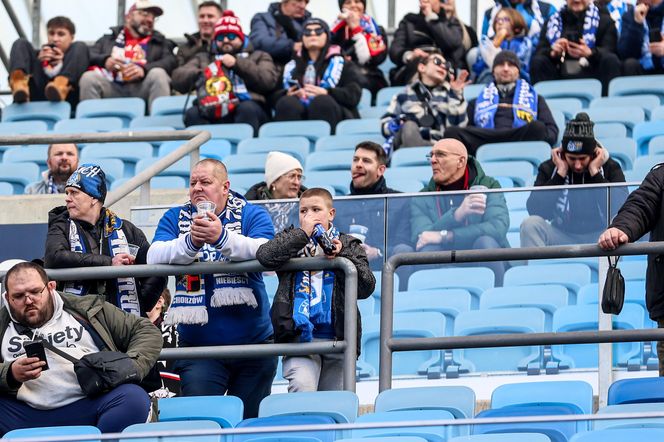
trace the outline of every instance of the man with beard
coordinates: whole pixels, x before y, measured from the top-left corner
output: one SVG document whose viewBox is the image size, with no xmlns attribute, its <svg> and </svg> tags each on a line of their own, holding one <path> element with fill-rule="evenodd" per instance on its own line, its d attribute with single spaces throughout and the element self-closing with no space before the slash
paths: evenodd
<svg viewBox="0 0 664 442">
<path fill-rule="evenodd" d="M 91 69 L 80 78 L 80 100 L 114 97 L 140 97 L 147 101 L 149 106 L 157 97 L 170 95 L 170 79 L 169 75 L 177 63 L 173 51 L 175 44 L 153 28 L 156 19 L 163 14 L 163 10 L 148 0 L 138 0 L 129 10 L 125 17 L 125 25 L 111 28 L 111 33 L 101 37 L 90 50 Z"/>
<path fill-rule="evenodd" d="M 76 144 L 52 144 L 48 146 L 47 163 L 48 170 L 44 171 L 41 180 L 31 184 L 25 188 L 25 193 L 33 195 L 38 194 L 59 194 L 64 193 L 65 184 L 70 175 L 78 166 L 78 150 Z"/>
</svg>

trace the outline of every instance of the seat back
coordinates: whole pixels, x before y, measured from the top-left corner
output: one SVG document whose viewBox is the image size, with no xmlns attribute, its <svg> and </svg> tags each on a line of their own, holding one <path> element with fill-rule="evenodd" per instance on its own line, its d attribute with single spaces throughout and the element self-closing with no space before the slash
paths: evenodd
<svg viewBox="0 0 664 442">
<path fill-rule="evenodd" d="M 236 427 L 245 429 L 278 426 L 305 425 L 324 425 L 334 424 L 335 420 L 331 417 L 326 415 L 313 414 L 289 415 L 278 415 L 246 419 L 240 422 Z M 264 438 L 280 438 L 287 440 L 294 436 L 292 432 L 281 431 L 273 431 L 268 433 L 250 434 L 252 433 L 237 434 L 233 435 L 232 442 L 244 442 L 255 441 L 257 437 Z M 301 437 L 315 438 L 322 442 L 331 442 L 335 441 L 337 434 L 341 435 L 343 431 L 327 430 L 314 430 L 301 433 Z M 295 435 L 295 440 L 297 440 L 298 435 Z"/>
<path fill-rule="evenodd" d="M 594 430 L 625 428 L 664 428 L 664 418 L 635 418 L 632 419 L 595 420 L 593 426 Z M 612 414 L 635 413 L 664 412 L 664 402 L 658 402 L 656 403 L 633 403 L 613 405 L 609 405 L 598 410 L 597 414 L 609 415 Z"/>
<path fill-rule="evenodd" d="M 386 412 L 400 410 L 412 410 L 437 409 L 449 411 L 456 418 L 471 418 L 474 416 L 475 404 L 475 393 L 471 388 L 464 386 L 429 386 L 425 387 L 414 387 L 385 390 L 379 393 L 375 400 L 374 412 Z"/>
<path fill-rule="evenodd" d="M 549 403 L 572 404 L 579 408 L 581 414 L 592 414 L 593 410 L 593 393 L 592 386 L 586 382 L 582 381 L 538 381 L 534 382 L 522 382 L 510 384 L 504 384 L 497 387 L 493 392 L 491 398 L 491 408 L 496 409 L 512 405 L 519 405 L 535 403 Z"/>
<path fill-rule="evenodd" d="M 443 268 L 419 270 L 410 275 L 408 282 L 408 290 L 421 290 L 451 288 L 458 288 L 465 289 L 478 298 L 484 290 L 494 287 L 495 283 L 495 276 L 492 270 L 486 267 L 461 267 L 457 268 Z"/>
<path fill-rule="evenodd" d="M 353 151 L 342 150 L 344 151 L 333 151 L 313 152 L 306 158 L 305 171 L 308 175 L 315 171 L 325 171 L 334 170 L 345 171 L 350 170 L 350 166 L 352 163 Z"/>
<path fill-rule="evenodd" d="M 2 115 L 2 122 L 16 122 L 32 120 L 40 120 L 47 124 L 49 130 L 52 129 L 56 122 L 70 118 L 71 106 L 67 101 L 62 101 L 57 103 L 46 101 L 36 101 L 20 104 L 14 103 L 3 108 Z"/>
<path fill-rule="evenodd" d="M 573 435 L 569 442 L 610 442 L 641 441 L 649 441 L 664 440 L 664 428 L 626 428 L 620 429 L 599 430 L 580 433 Z"/>
<path fill-rule="evenodd" d="M 137 117 L 145 115 L 146 104 L 142 98 L 134 97 L 126 97 L 124 98 L 113 98 L 93 99 L 81 101 L 77 106 L 76 111 L 76 118 L 117 117 L 123 119 L 123 127 L 129 127 L 131 120 Z"/>
<path fill-rule="evenodd" d="M 354 133 L 346 134 L 340 134 L 337 129 L 337 135 L 332 135 L 319 138 L 316 142 L 315 147 L 315 151 L 346 150 L 354 150 L 357 145 L 362 142 L 369 141 L 382 144 L 384 140 L 384 136 L 377 134 Z"/>
<path fill-rule="evenodd" d="M 385 422 L 393 423 L 403 421 L 404 425 L 400 427 L 357 429 L 352 430 L 352 436 L 356 438 L 380 438 L 394 436 L 417 436 L 425 438 L 428 442 L 444 442 L 450 437 L 458 435 L 459 426 L 451 427 L 446 427 L 441 425 L 431 426 L 413 426 L 408 423 L 412 421 L 441 420 L 453 419 L 454 417 L 449 411 L 434 409 L 428 410 L 402 410 L 382 412 L 366 413 L 357 418 L 357 423 L 374 423 Z"/>
<path fill-rule="evenodd" d="M 11 430 L 4 435 L 2 440 L 12 440 L 15 438 L 31 438 L 36 439 L 42 437 L 84 436 L 91 436 L 92 438 L 85 440 L 88 442 L 99 442 L 100 440 L 93 437 L 101 434 L 101 432 L 96 426 L 82 425 L 80 426 L 65 426 L 37 427 Z"/>
<path fill-rule="evenodd" d="M 150 111 L 150 115 L 154 116 L 165 115 L 178 115 L 181 117 L 184 112 L 192 106 L 195 96 L 179 95 L 167 96 L 157 97 L 152 103 Z M 187 104 L 185 109 L 185 103 Z"/>
<path fill-rule="evenodd" d="M 207 430 L 212 431 L 221 430 L 221 426 L 216 422 L 209 420 L 191 420 L 189 421 L 173 421 L 133 424 L 123 430 L 123 434 L 154 432 L 162 432 Z M 170 442 L 221 442 L 221 435 L 194 436 L 187 435 L 183 436 L 167 437 L 166 439 Z M 137 438 L 129 439 L 134 442 L 161 442 L 165 438 L 158 436 L 153 437 Z"/>
<path fill-rule="evenodd" d="M 580 287 L 591 282 L 591 270 L 587 265 L 579 263 L 572 263 L 568 264 L 552 264 L 521 266 L 516 266 L 507 270 L 504 276 L 504 286 L 514 286 L 538 284 L 557 284 L 564 285 L 570 292 L 574 300 Z"/>
<path fill-rule="evenodd" d="M 608 405 L 644 403 L 657 403 L 664 402 L 664 378 L 658 377 L 647 377 L 649 378 L 631 379 L 625 379 L 616 381 L 610 386 L 608 394 Z"/>
<path fill-rule="evenodd" d="M 336 423 L 351 423 L 355 421 L 358 415 L 359 409 L 359 399 L 355 393 L 347 391 L 317 391 L 315 392 L 304 392 L 281 394 L 273 394 L 266 397 L 261 401 L 259 408 L 259 417 L 278 416 L 296 414 L 306 414 L 310 413 L 329 416 L 333 418 Z"/>
<path fill-rule="evenodd" d="M 664 76 L 660 75 L 642 75 L 638 76 L 617 77 L 611 80 L 609 84 L 609 97 L 640 94 L 650 94 L 658 96 L 661 102 L 664 104 L 664 86 L 662 86 L 662 81 L 664 80 Z"/>
<path fill-rule="evenodd" d="M 259 130 L 259 137 L 276 136 L 303 136 L 314 142 L 320 137 L 330 135 L 331 131 L 331 127 L 327 121 L 317 120 L 307 120 L 303 121 L 268 122 L 262 125 Z"/>
<path fill-rule="evenodd" d="M 177 114 L 171 114 L 169 115 L 161 115 L 139 116 L 132 118 L 129 125 L 130 128 L 161 126 L 168 126 L 177 129 L 185 129 L 185 125 L 181 115 Z"/>
<path fill-rule="evenodd" d="M 252 126 L 245 123 L 235 123 L 231 124 L 216 124 L 194 125 L 187 127 L 188 130 L 205 130 L 211 133 L 212 138 L 219 138 L 226 139 L 236 144 L 245 139 L 252 138 L 254 134 Z"/>
<path fill-rule="evenodd" d="M 530 162 L 533 167 L 533 173 L 536 171 L 539 165 L 551 157 L 551 148 L 548 143 L 541 141 L 524 141 L 520 142 L 494 143 L 484 144 L 478 148 L 476 156 L 482 165 L 490 161 L 512 161 L 517 160 Z"/>
<path fill-rule="evenodd" d="M 159 422 L 176 421 L 203 420 L 214 421 L 222 428 L 231 428 L 236 426 L 243 418 L 243 403 L 238 397 L 232 396 L 199 396 L 183 397 L 176 397 L 159 399 Z"/>
<path fill-rule="evenodd" d="M 237 146 L 237 154 L 263 153 L 267 153 L 271 151 L 278 151 L 290 154 L 295 157 L 303 164 L 310 150 L 310 143 L 307 138 L 299 136 L 286 136 L 282 137 L 271 137 L 249 138 L 239 142 Z"/>
<path fill-rule="evenodd" d="M 381 129 L 380 118 L 376 117 L 374 118 L 367 118 L 342 120 L 342 121 L 338 123 L 335 133 L 338 135 L 365 134 L 376 135 L 381 135 Z"/>
<path fill-rule="evenodd" d="M 108 132 L 123 129 L 123 122 L 121 118 L 115 117 L 100 117 L 98 118 L 80 118 L 60 120 L 54 126 L 53 131 L 57 133 L 96 132 Z"/>
<path fill-rule="evenodd" d="M 533 86 L 538 94 L 546 98 L 576 98 L 581 99 L 585 108 L 593 99 L 601 96 L 601 84 L 599 80 L 593 79 L 572 79 L 566 80 L 540 81 Z"/>
</svg>

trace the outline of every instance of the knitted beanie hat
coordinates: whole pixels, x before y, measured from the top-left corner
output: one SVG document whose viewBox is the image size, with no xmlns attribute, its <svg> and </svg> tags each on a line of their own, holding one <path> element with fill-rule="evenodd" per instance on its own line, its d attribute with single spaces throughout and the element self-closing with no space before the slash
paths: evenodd
<svg viewBox="0 0 664 442">
<path fill-rule="evenodd" d="M 511 64 L 515 66 L 519 69 L 521 68 L 521 64 L 515 52 L 508 50 L 503 50 L 495 56 L 494 61 L 492 66 L 492 70 L 506 62 Z"/>
<path fill-rule="evenodd" d="M 106 178 L 104 173 L 100 166 L 88 163 L 80 166 L 75 170 L 66 182 L 65 187 L 73 187 L 78 189 L 103 203 L 107 193 Z"/>
<path fill-rule="evenodd" d="M 265 165 L 265 181 L 268 187 L 268 188 L 281 176 L 295 169 L 303 170 L 301 163 L 291 155 L 277 151 L 272 151 L 268 153 Z"/>
<path fill-rule="evenodd" d="M 236 16 L 232 10 L 225 10 L 219 20 L 215 25 L 214 32 L 214 39 L 221 33 L 226 34 L 235 34 L 240 40 L 244 41 L 245 36 L 242 29 L 239 18 Z"/>
<path fill-rule="evenodd" d="M 576 117 L 568 122 L 562 140 L 562 148 L 564 152 L 582 155 L 592 155 L 597 147 L 597 142 L 594 135 L 594 124 L 585 112 L 579 112 Z"/>
</svg>

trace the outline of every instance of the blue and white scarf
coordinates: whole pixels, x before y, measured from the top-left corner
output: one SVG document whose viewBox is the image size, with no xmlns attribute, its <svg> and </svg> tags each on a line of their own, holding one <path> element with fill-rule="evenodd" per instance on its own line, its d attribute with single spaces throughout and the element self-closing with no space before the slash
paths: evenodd
<svg viewBox="0 0 664 442">
<path fill-rule="evenodd" d="M 103 238 L 107 238 L 111 258 L 120 253 L 127 253 L 128 243 L 122 227 L 122 219 L 108 209 L 104 209 L 103 233 L 100 238 L 99 249 L 100 254 L 102 253 L 103 243 Z M 135 279 L 130 277 L 116 279 L 117 289 L 117 296 L 116 305 L 124 311 L 130 313 L 140 316 L 140 306 Z M 70 220 L 69 238 L 70 250 L 76 253 L 88 253 L 85 242 L 81 240 L 81 236 L 77 224 L 72 220 Z M 87 292 L 82 284 L 77 282 L 68 282 L 64 288 L 64 292 L 81 296 L 87 294 Z"/>
<path fill-rule="evenodd" d="M 537 94 L 533 87 L 524 80 L 517 80 L 514 95 L 512 106 L 513 114 L 513 128 L 521 127 L 531 122 L 537 118 L 538 99 Z M 490 129 L 494 128 L 494 120 L 499 104 L 499 93 L 494 81 L 481 91 L 483 92 L 477 97 L 474 120 L 475 126 Z"/>
<path fill-rule="evenodd" d="M 606 6 L 610 16 L 614 22 L 617 30 L 618 36 L 619 37 L 621 32 L 622 22 L 622 15 L 626 12 L 628 8 L 628 4 L 623 0 L 611 0 Z"/>
<path fill-rule="evenodd" d="M 327 56 L 329 58 L 328 65 L 319 80 L 317 77 L 317 86 L 327 89 L 335 88 L 339 83 L 345 64 L 345 60 L 341 53 L 340 46 L 332 45 L 328 50 Z M 284 68 L 283 81 L 283 88 L 288 89 L 291 85 L 293 78 L 292 74 L 296 66 L 296 61 L 291 59 Z M 306 100 L 306 105 L 311 100 Z"/>
<path fill-rule="evenodd" d="M 300 271 L 295 274 L 295 280 L 293 298 L 293 320 L 295 324 L 295 329 L 300 331 L 300 342 L 312 342 L 315 328 L 332 328 L 332 298 L 334 283 L 334 275 L 333 271 L 324 271 Z M 309 257 L 323 255 L 323 249 L 310 237 L 309 243 L 299 252 L 298 257 Z M 335 227 L 331 226 L 327 233 L 332 239 L 339 239 L 339 233 Z"/>
<path fill-rule="evenodd" d="M 208 318 L 206 303 L 207 297 L 211 295 L 210 308 L 218 308 L 235 305 L 246 305 L 253 308 L 258 308 L 258 303 L 249 282 L 247 273 L 239 274 L 223 273 L 221 274 L 193 276 L 185 275 L 176 279 L 176 291 L 168 315 L 165 320 L 169 325 L 176 324 L 207 324 Z M 225 210 L 219 215 L 223 228 L 222 235 L 229 231 L 241 234 L 242 228 L 242 211 L 247 202 L 242 196 L 230 190 Z M 190 231 L 193 215 L 197 208 L 188 202 L 181 208 L 178 219 L 179 236 L 187 235 Z M 228 257 L 221 254 L 220 250 L 209 244 L 205 244 L 198 252 L 196 260 L 203 262 L 231 261 Z M 212 290 L 206 290 L 206 282 L 212 285 Z"/>
<path fill-rule="evenodd" d="M 591 3 L 586 10 L 582 34 L 583 41 L 591 49 L 595 47 L 596 43 L 596 34 L 600 19 L 599 8 L 593 3 Z M 566 11 L 567 6 L 563 6 L 559 11 L 555 13 L 550 17 L 548 22 L 546 36 L 552 46 L 561 36 L 563 25 L 561 18 L 562 11 Z"/>
<path fill-rule="evenodd" d="M 644 70 L 651 70 L 655 68 L 652 54 L 650 50 L 650 29 L 648 23 L 644 20 L 643 27 L 644 25 L 643 40 L 641 50 L 641 54 L 640 63 Z M 664 34 L 664 21 L 663 19 L 660 29 L 660 33 Z M 661 67 L 664 67 L 664 57 L 660 57 L 660 63 Z"/>
</svg>

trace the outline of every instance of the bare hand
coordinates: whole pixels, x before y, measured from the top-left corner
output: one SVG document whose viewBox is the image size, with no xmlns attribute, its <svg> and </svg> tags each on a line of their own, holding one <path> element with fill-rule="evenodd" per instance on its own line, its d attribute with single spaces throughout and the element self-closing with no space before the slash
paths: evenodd
<svg viewBox="0 0 664 442">
<path fill-rule="evenodd" d="M 427 58 L 430 54 L 427 52 L 419 48 L 417 48 L 412 51 L 410 58 L 408 59 L 411 60 L 418 58 Z"/>
<path fill-rule="evenodd" d="M 361 245 L 365 251 L 366 254 L 369 261 L 371 261 L 381 256 L 381 253 L 379 249 L 363 243 Z"/>
<path fill-rule="evenodd" d="M 213 212 L 207 212 L 207 217 L 198 217 L 194 218 L 190 231 L 191 235 L 192 243 L 199 248 L 206 244 L 215 244 L 219 239 L 222 233 L 223 227 L 218 217 Z"/>
<path fill-rule="evenodd" d="M 131 64 L 124 65 L 122 69 L 123 79 L 124 81 L 131 82 L 139 81 L 143 79 L 145 75 L 145 72 L 143 68 L 133 63 L 129 63 Z"/>
<path fill-rule="evenodd" d="M 110 72 L 116 73 L 119 72 L 124 64 L 124 60 L 116 59 L 118 58 L 108 57 L 105 62 L 104 65 L 105 69 L 106 69 Z"/>
<path fill-rule="evenodd" d="M 627 235 L 619 229 L 615 228 L 609 228 L 601 234 L 598 240 L 598 246 L 604 250 L 614 250 L 622 244 L 628 243 L 629 239 Z"/>
<path fill-rule="evenodd" d="M 592 54 L 592 50 L 585 44 L 586 43 L 582 41 L 578 43 L 570 42 L 568 44 L 568 54 L 573 57 L 576 58 L 590 57 Z"/>
<path fill-rule="evenodd" d="M 568 164 L 563 157 L 562 147 L 558 147 L 551 150 L 551 157 L 554 164 L 557 170 L 557 174 L 562 177 L 566 177 L 568 173 L 569 168 Z"/>
<path fill-rule="evenodd" d="M 635 22 L 639 24 L 643 24 L 645 20 L 649 7 L 647 4 L 641 3 L 642 4 L 637 4 L 634 8 L 634 18 Z"/>
<path fill-rule="evenodd" d="M 302 89 L 300 87 L 296 86 L 291 86 L 287 91 L 287 95 L 290 96 L 297 96 L 297 97 L 302 99 L 306 97 L 306 95 Z"/>
<path fill-rule="evenodd" d="M 472 215 L 483 215 L 486 209 L 486 195 L 482 194 L 468 194 L 464 199 L 461 205 L 455 210 L 454 217 L 457 222 L 461 222 L 469 216 Z"/>
<path fill-rule="evenodd" d="M 51 63 L 54 56 L 54 51 L 50 46 L 46 45 L 43 45 L 38 55 L 38 59 L 43 62 L 44 61 Z"/>
<path fill-rule="evenodd" d="M 429 15 L 433 12 L 432 7 L 430 0 L 420 0 L 420 10 L 421 12 L 425 17 Z"/>
<path fill-rule="evenodd" d="M 312 236 L 315 225 L 320 223 L 320 220 L 319 220 L 315 217 L 309 213 L 307 213 L 304 217 L 301 224 L 301 228 L 309 238 L 310 237 Z"/>
<path fill-rule="evenodd" d="M 296 54 L 300 54 L 302 47 L 302 42 L 300 41 L 296 42 L 294 42 L 293 47 L 293 52 Z"/>
<path fill-rule="evenodd" d="M 418 235 L 418 240 L 416 244 L 416 250 L 419 250 L 426 246 L 430 244 L 440 244 L 443 242 L 443 238 L 440 233 L 441 232 L 435 231 L 425 231 Z"/>
<path fill-rule="evenodd" d="M 332 239 L 332 243 L 334 244 L 335 248 L 332 254 L 330 255 L 326 255 L 327 259 L 332 259 L 336 257 L 340 252 L 342 248 L 342 244 L 340 240 L 338 239 Z"/>
<path fill-rule="evenodd" d="M 662 42 L 654 42 L 649 44 L 650 52 L 651 50 L 652 55 L 659 57 L 663 57 L 664 55 L 664 41 Z"/>
<path fill-rule="evenodd" d="M 604 161 L 604 152 L 602 148 L 596 147 L 594 151 L 594 156 L 590 163 L 588 167 L 590 175 L 594 176 L 601 171 Z"/>
<path fill-rule="evenodd" d="M 119 253 L 112 257 L 112 266 L 132 265 L 135 261 L 134 257 L 126 253 Z"/>
<path fill-rule="evenodd" d="M 327 89 L 317 86 L 310 84 L 308 84 L 304 86 L 304 93 L 309 97 L 313 97 L 321 95 L 328 95 L 328 93 Z"/>
<path fill-rule="evenodd" d="M 46 362 L 36 357 L 21 357 L 12 362 L 10 367 L 13 376 L 15 380 L 21 383 L 31 380 L 37 379 L 40 375 L 42 371 L 42 367 L 46 365 Z"/>
<path fill-rule="evenodd" d="M 493 44 L 496 48 L 500 47 L 501 43 L 508 37 L 509 32 L 507 29 L 503 28 L 497 31 L 495 36 L 493 40 Z"/>
<path fill-rule="evenodd" d="M 569 43 L 570 42 L 566 39 L 564 38 L 560 38 L 554 42 L 551 47 L 550 57 L 560 57 L 563 53 L 567 51 Z"/>
<path fill-rule="evenodd" d="M 224 54 L 221 59 L 222 64 L 228 68 L 232 68 L 236 63 L 236 58 L 232 55 L 228 54 Z"/>
<path fill-rule="evenodd" d="M 458 78 L 455 78 L 453 73 L 450 71 L 450 85 L 451 89 L 457 91 L 461 91 L 468 85 L 472 83 L 472 81 L 468 80 L 469 74 L 468 70 L 461 70 Z"/>
<path fill-rule="evenodd" d="M 360 24 L 360 18 L 356 12 L 354 11 L 350 11 L 349 9 L 348 14 L 348 16 L 346 20 L 347 26 L 351 29 L 357 28 Z"/>
<path fill-rule="evenodd" d="M 60 63 L 63 59 L 64 58 L 64 54 L 60 48 L 56 47 L 55 47 L 50 51 L 52 52 L 51 63 L 52 65 L 56 65 Z"/>
</svg>

